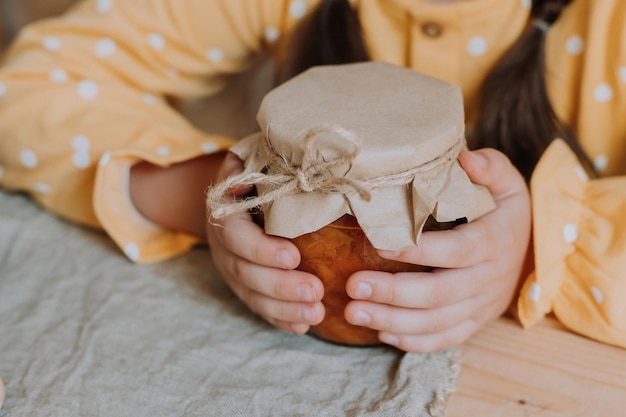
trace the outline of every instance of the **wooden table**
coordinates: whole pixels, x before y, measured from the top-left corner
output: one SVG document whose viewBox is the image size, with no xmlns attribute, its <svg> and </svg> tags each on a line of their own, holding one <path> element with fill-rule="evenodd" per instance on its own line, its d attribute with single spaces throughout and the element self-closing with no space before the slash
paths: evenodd
<svg viewBox="0 0 626 417">
<path fill-rule="evenodd" d="M 488 326 L 463 345 L 460 352 L 462 365 L 456 392 L 449 402 L 446 415 L 450 417 L 520 417 L 524 416 L 541 417 L 565 416 L 570 417 L 626 417 L 626 350 L 599 343 L 577 335 L 567 330 L 553 318 L 549 318 L 532 328 L 524 330 L 511 319 L 502 318 Z"/>
</svg>

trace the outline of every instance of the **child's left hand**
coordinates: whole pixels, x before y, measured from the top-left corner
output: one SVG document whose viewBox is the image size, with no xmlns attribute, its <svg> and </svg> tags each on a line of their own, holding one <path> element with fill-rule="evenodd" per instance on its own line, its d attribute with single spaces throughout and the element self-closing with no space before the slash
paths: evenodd
<svg viewBox="0 0 626 417">
<path fill-rule="evenodd" d="M 463 224 L 447 231 L 424 232 L 417 247 L 398 254 L 381 252 L 382 256 L 410 263 L 436 267 L 432 272 L 394 274 L 371 271 L 361 271 L 352 275 L 347 284 L 347 292 L 353 299 L 346 308 L 345 315 L 349 322 L 379 330 L 379 339 L 406 351 L 424 352 L 441 350 L 460 344 L 486 324 L 501 315 L 507 308 L 515 295 L 529 246 L 531 226 L 531 213 L 529 193 L 525 181 L 505 155 L 492 149 L 482 149 L 474 152 L 463 152 L 458 158 L 472 181 L 487 187 L 496 201 L 496 209 L 471 223 Z"/>
</svg>

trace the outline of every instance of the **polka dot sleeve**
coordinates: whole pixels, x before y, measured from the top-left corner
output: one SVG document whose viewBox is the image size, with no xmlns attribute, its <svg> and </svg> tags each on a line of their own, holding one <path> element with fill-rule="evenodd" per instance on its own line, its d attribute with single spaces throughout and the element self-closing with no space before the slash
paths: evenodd
<svg viewBox="0 0 626 417">
<path fill-rule="evenodd" d="M 64 16 L 32 24 L 22 31 L 7 55 L 0 73 L 0 184 L 3 188 L 28 192 L 47 209 L 73 221 L 104 229 L 131 260 L 138 262 L 159 261 L 188 250 L 197 240 L 189 235 L 167 231 L 141 217 L 130 201 L 128 187 L 130 167 L 141 160 L 164 166 L 228 148 L 233 139 L 209 134 L 197 129 L 169 104 L 211 95 L 224 87 L 229 75 L 245 70 L 253 55 L 275 40 L 312 5 L 310 0 L 184 0 L 84 0 Z"/>
<path fill-rule="evenodd" d="M 534 276 L 525 282 L 518 301 L 518 315 L 523 325 L 529 326 L 540 320 L 546 314 L 553 312 L 563 324 L 574 331 L 603 342 L 626 347 L 626 305 L 623 301 L 626 297 L 626 216 L 626 175 L 600 179 L 589 179 L 571 150 L 561 141 L 556 141 L 549 147 L 535 171 L 531 185 L 533 200 L 535 259 L 536 267 Z"/>
</svg>

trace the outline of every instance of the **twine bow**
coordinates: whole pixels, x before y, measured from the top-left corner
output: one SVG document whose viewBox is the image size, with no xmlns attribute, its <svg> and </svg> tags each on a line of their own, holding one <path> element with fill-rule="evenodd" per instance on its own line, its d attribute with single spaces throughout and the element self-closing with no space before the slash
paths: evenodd
<svg viewBox="0 0 626 417">
<path fill-rule="evenodd" d="M 346 129 L 335 126 L 321 126 L 306 133 L 303 140 L 304 150 L 302 161 L 299 166 L 287 160 L 271 145 L 268 133 L 262 140 L 258 151 L 267 163 L 265 169 L 266 173 L 245 173 L 234 176 L 209 189 L 207 199 L 207 204 L 210 209 L 212 219 L 219 219 L 235 213 L 244 211 L 273 202 L 286 195 L 316 192 L 327 194 L 346 194 L 355 193 L 366 202 L 370 200 L 371 194 L 365 187 L 354 180 L 341 176 L 335 176 L 332 170 L 343 165 L 351 163 L 361 150 L 361 143 L 358 137 Z M 318 161 L 316 149 L 314 145 L 320 134 L 326 132 L 333 132 L 353 145 L 353 150 L 349 153 L 325 160 Z M 224 197 L 233 187 L 254 186 L 259 184 L 268 185 L 271 189 L 261 195 L 249 197 L 238 201 L 224 202 Z"/>
<path fill-rule="evenodd" d="M 302 161 L 299 166 L 288 161 L 273 148 L 267 133 L 261 143 L 258 151 L 266 162 L 265 172 L 244 173 L 230 177 L 218 184 L 209 188 L 207 194 L 207 205 L 213 219 L 219 219 L 235 213 L 245 211 L 274 202 L 284 196 L 303 193 L 344 194 L 356 194 L 365 201 L 371 201 L 371 190 L 378 188 L 405 185 L 413 181 L 416 174 L 431 171 L 456 159 L 460 151 L 464 146 L 464 141 L 460 140 L 443 154 L 434 159 L 406 171 L 362 180 L 355 180 L 333 174 L 333 170 L 346 164 L 351 164 L 361 149 L 361 141 L 353 132 L 338 126 L 322 126 L 307 132 L 303 140 L 304 150 Z M 327 160 L 319 161 L 314 144 L 319 134 L 327 132 L 335 133 L 353 145 L 353 150 L 349 153 Z M 268 186 L 269 190 L 257 196 L 252 196 L 239 200 L 225 201 L 225 196 L 235 187 L 260 185 Z"/>
</svg>

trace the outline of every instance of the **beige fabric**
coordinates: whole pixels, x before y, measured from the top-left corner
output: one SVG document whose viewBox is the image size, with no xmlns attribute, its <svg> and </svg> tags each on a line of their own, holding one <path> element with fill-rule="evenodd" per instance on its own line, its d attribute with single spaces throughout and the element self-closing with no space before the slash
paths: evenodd
<svg viewBox="0 0 626 417">
<path fill-rule="evenodd" d="M 159 264 L 137 265 L 120 256 L 113 244 L 105 235 L 68 224 L 41 210 L 24 197 L 0 192 L 0 374 L 6 383 L 7 396 L 0 416 L 131 416 L 136 417 L 215 416 L 442 416 L 447 396 L 453 391 L 458 370 L 453 351 L 435 354 L 404 354 L 388 347 L 353 348 L 334 345 L 306 336 L 291 335 L 275 328 L 252 314 L 229 290 L 216 273 L 205 248 L 193 250 L 183 256 Z"/>
<path fill-rule="evenodd" d="M 3 382 L 1 378 L 0 379 L 0 407 L 1 409 L 4 399 L 5 395 L 5 391 Z"/>
</svg>

